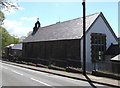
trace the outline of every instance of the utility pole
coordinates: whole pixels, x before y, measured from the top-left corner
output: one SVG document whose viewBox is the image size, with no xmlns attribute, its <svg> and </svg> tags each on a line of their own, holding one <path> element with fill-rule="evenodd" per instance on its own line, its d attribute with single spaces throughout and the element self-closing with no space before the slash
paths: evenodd
<svg viewBox="0 0 120 88">
<path fill-rule="evenodd" d="M 85 34 L 86 30 L 86 9 L 85 0 L 83 0 L 82 4 L 83 6 L 83 75 L 86 75 L 86 32 Z"/>
</svg>

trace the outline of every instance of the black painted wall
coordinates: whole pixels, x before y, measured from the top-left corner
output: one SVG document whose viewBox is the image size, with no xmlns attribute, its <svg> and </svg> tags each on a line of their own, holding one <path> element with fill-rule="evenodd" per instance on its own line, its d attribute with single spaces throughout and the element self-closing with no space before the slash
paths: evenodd
<svg viewBox="0 0 120 88">
<path fill-rule="evenodd" d="M 49 41 L 36 42 L 28 43 L 23 43 L 23 56 L 26 61 L 31 61 L 37 63 L 48 65 L 52 64 L 55 65 L 65 67 L 69 66 L 74 67 L 79 67 L 81 66 L 80 59 L 80 40 L 78 39 L 74 40 L 65 40 Z"/>
</svg>

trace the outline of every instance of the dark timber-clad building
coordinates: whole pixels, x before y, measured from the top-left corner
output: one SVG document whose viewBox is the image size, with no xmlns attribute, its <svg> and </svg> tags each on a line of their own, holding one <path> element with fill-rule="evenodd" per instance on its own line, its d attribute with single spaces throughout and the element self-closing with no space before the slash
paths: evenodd
<svg viewBox="0 0 120 88">
<path fill-rule="evenodd" d="M 40 24 L 38 20 L 36 23 L 32 34 L 26 38 L 23 42 L 23 54 L 24 60 L 28 61 L 32 61 L 36 63 L 40 63 L 43 64 L 48 65 L 52 64 L 57 66 L 68 67 L 68 66 L 73 67 L 81 67 L 83 56 L 82 57 L 83 43 L 82 44 L 83 38 L 82 39 L 83 30 L 83 26 L 82 22 L 83 18 L 81 17 L 82 18 L 78 18 L 71 20 L 63 22 L 58 22 L 58 23 L 43 27 L 40 27 Z M 97 13 L 87 16 L 86 19 L 86 56 L 87 66 L 87 70 L 93 70 L 93 65 L 94 61 L 99 60 L 104 60 L 104 54 L 108 48 L 111 44 L 111 43 L 116 44 L 118 44 L 116 35 L 115 34 L 107 21 L 102 13 L 100 12 L 101 13 Z"/>
<path fill-rule="evenodd" d="M 17 59 L 17 60 L 22 58 L 22 44 L 12 44 L 10 45 L 5 47 L 5 58 L 10 60 L 14 60 Z"/>
</svg>

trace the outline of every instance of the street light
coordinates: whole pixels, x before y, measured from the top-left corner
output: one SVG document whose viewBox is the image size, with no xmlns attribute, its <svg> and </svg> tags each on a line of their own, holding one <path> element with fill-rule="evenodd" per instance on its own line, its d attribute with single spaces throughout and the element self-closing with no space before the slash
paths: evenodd
<svg viewBox="0 0 120 88">
<path fill-rule="evenodd" d="M 86 75 L 86 32 L 85 34 L 86 28 L 86 10 L 85 6 L 86 8 L 85 4 L 85 0 L 83 0 L 82 4 L 83 6 L 83 75 Z"/>
</svg>

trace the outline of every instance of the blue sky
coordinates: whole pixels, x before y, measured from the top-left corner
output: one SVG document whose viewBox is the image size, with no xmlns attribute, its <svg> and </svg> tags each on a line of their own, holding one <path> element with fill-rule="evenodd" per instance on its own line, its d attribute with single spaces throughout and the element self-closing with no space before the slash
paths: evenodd
<svg viewBox="0 0 120 88">
<path fill-rule="evenodd" d="M 37 19 L 37 17 L 39 17 L 41 25 L 42 26 L 44 26 L 56 23 L 57 22 L 60 20 L 61 22 L 64 21 L 74 19 L 80 17 L 82 17 L 82 3 L 80 2 L 18 2 L 21 8 L 21 10 L 16 10 L 11 13 L 5 13 L 6 17 L 5 23 L 4 26 L 10 33 L 11 34 L 21 37 L 19 36 L 26 36 L 29 31 L 32 31 L 33 26 Z M 87 15 L 92 14 L 98 12 L 103 12 L 104 15 L 113 29 L 116 34 L 118 33 L 118 2 L 87 2 L 86 5 L 86 11 Z"/>
</svg>

